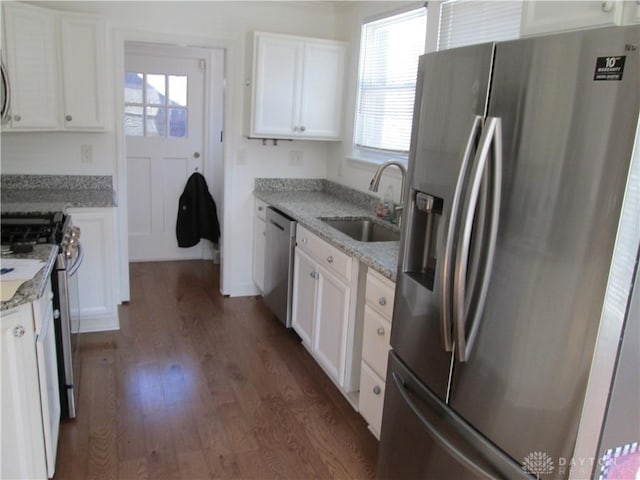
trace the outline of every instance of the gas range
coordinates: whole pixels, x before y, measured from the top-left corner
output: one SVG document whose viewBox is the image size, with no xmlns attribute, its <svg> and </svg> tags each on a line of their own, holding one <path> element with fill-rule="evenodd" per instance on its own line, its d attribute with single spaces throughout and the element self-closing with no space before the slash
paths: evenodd
<svg viewBox="0 0 640 480">
<path fill-rule="evenodd" d="M 29 253 L 35 244 L 55 244 L 60 246 L 61 261 L 65 263 L 73 262 L 77 256 L 80 232 L 78 228 L 73 226 L 69 215 L 65 215 L 63 212 L 3 212 L 0 216 L 0 241 L 3 251 L 8 250 L 15 253 Z"/>
<path fill-rule="evenodd" d="M 9 212 L 0 214 L 0 241 L 3 255 L 14 253 L 29 253 L 35 244 L 51 244 L 58 245 L 59 249 L 55 265 L 51 274 L 52 302 L 59 370 L 58 369 L 61 412 L 62 418 L 72 418 L 76 416 L 76 404 L 79 381 L 79 370 L 73 368 L 78 348 L 81 326 L 78 279 L 76 273 L 81 265 L 84 256 L 82 247 L 79 241 L 80 229 L 72 225 L 71 216 L 59 212 Z"/>
</svg>

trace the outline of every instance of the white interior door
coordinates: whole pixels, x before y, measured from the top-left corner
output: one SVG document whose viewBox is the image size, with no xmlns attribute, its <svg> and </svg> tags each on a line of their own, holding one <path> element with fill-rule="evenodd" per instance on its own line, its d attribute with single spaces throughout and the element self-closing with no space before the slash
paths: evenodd
<svg viewBox="0 0 640 480">
<path fill-rule="evenodd" d="M 129 254 L 129 261 L 150 261 L 203 258 L 205 239 L 192 248 L 178 248 L 175 231 L 179 198 L 190 175 L 197 170 L 204 174 L 204 92 L 206 59 L 176 56 L 176 48 L 154 47 L 126 47 L 125 52 L 125 111 L 124 115 L 127 156 L 127 175 Z"/>
</svg>

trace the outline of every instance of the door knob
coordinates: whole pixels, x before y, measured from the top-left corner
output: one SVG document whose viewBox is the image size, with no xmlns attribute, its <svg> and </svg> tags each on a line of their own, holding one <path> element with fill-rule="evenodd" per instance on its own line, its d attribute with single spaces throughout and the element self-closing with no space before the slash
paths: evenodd
<svg viewBox="0 0 640 480">
<path fill-rule="evenodd" d="M 200 153 L 198 152 L 194 152 L 193 155 L 193 157 L 197 159 L 198 158 L 200 157 Z"/>
<path fill-rule="evenodd" d="M 66 115 L 65 118 L 66 121 L 72 121 L 72 116 L 70 115 Z"/>
</svg>

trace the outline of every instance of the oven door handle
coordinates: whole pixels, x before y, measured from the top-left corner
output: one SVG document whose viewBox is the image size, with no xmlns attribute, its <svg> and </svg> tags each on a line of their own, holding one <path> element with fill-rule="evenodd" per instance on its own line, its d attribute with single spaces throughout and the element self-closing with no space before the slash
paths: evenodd
<svg viewBox="0 0 640 480">
<path fill-rule="evenodd" d="M 81 244 L 77 245 L 78 250 L 78 254 L 74 263 L 68 270 L 68 274 L 69 276 L 73 276 L 76 272 L 80 266 L 83 260 L 84 256 L 84 252 L 83 248 Z"/>
</svg>

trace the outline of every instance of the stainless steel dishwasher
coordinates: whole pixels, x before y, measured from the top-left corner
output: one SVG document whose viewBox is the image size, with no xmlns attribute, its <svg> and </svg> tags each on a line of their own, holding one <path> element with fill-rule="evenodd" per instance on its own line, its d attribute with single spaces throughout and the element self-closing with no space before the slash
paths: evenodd
<svg viewBox="0 0 640 480">
<path fill-rule="evenodd" d="M 266 304 L 275 315 L 287 328 L 291 327 L 291 311 L 294 255 L 296 231 L 296 222 L 285 214 L 272 207 L 268 207 L 266 214 L 265 274 L 264 281 L 264 299 Z"/>
</svg>

